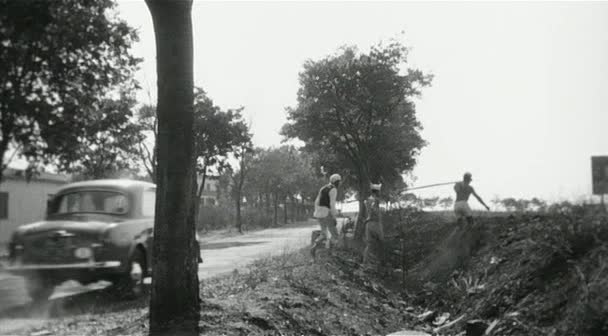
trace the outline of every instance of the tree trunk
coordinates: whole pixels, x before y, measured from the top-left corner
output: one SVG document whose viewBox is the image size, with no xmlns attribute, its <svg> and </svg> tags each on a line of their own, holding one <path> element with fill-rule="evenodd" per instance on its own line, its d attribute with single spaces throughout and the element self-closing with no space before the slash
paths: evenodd
<svg viewBox="0 0 608 336">
<path fill-rule="evenodd" d="M 278 196 L 276 192 L 273 195 L 273 202 L 274 208 L 273 206 L 274 212 L 274 226 L 278 226 Z"/>
<path fill-rule="evenodd" d="M 154 231 L 152 284 L 150 306 L 150 335 L 198 335 L 199 299 L 198 265 L 197 260 L 198 255 L 193 214 L 193 194 L 195 179 L 193 160 L 193 49 L 191 11 L 192 1 L 145 0 L 153 18 L 156 41 L 158 89 L 157 115 L 158 119 L 158 152 L 156 209 Z"/>
<path fill-rule="evenodd" d="M 365 230 L 365 226 L 366 210 L 365 203 L 366 193 L 362 190 L 367 190 L 361 186 L 358 192 L 358 196 L 359 210 L 357 218 L 354 238 L 358 241 L 362 241 L 364 237 Z"/>
<path fill-rule="evenodd" d="M 0 141 L 0 160 L 3 162 L 0 162 L 0 183 L 1 185 L 4 179 L 4 172 L 7 167 L 8 169 L 8 166 L 11 160 L 7 160 L 5 163 L 4 157 L 8 149 L 9 138 L 5 129 L 3 129 L 3 136 L 1 140 Z"/>
<path fill-rule="evenodd" d="M 195 197 L 194 206 L 194 211 L 195 209 L 194 215 L 195 223 L 197 222 L 200 214 L 203 203 L 201 200 L 201 197 L 204 190 L 206 179 L 206 166 L 201 180 L 200 186 L 199 184 L 198 189 L 197 191 L 196 184 L 197 182 L 198 184 L 198 178 L 196 170 L 196 160 L 195 162 L 195 171 L 194 173 L 195 177 L 194 182 L 195 180 L 195 186 L 194 199 Z M 207 229 L 209 228 L 204 228 Z"/>
<path fill-rule="evenodd" d="M 236 226 L 238 230 L 238 231 L 241 235 L 243 232 L 242 228 L 241 213 L 241 204 L 240 195 L 239 197 L 236 201 Z"/>
<path fill-rule="evenodd" d="M 265 199 L 266 211 L 267 215 L 270 215 L 271 213 L 271 203 L 270 199 L 271 197 L 270 193 L 266 193 L 265 195 L 266 201 Z"/>
<path fill-rule="evenodd" d="M 292 211 L 291 212 L 291 216 L 292 222 L 296 222 L 298 219 L 298 209 L 296 199 L 295 197 L 291 196 L 290 198 Z"/>
<path fill-rule="evenodd" d="M 288 203 L 287 201 L 288 199 L 286 195 L 283 200 L 284 202 L 283 207 L 284 205 L 284 212 L 283 210 L 284 220 L 284 221 L 285 226 L 288 222 L 288 211 L 287 206 L 288 208 Z"/>
</svg>

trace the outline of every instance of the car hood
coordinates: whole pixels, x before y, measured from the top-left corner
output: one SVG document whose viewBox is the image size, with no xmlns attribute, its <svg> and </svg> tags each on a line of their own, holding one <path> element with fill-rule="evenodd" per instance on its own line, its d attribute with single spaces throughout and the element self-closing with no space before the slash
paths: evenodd
<svg viewBox="0 0 608 336">
<path fill-rule="evenodd" d="M 47 220 L 21 226 L 16 230 L 15 235 L 22 237 L 30 235 L 56 231 L 64 231 L 89 236 L 93 236 L 103 234 L 105 230 L 112 226 L 113 222 L 103 221 L 88 221 L 66 220 Z"/>
</svg>

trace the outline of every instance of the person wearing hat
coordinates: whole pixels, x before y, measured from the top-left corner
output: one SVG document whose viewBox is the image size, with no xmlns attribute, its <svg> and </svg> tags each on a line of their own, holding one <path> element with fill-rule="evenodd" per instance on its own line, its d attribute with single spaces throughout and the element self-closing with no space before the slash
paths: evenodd
<svg viewBox="0 0 608 336">
<path fill-rule="evenodd" d="M 313 217 L 317 219 L 320 225 L 321 233 L 315 240 L 311 249 L 311 253 L 314 259 L 317 250 L 323 242 L 327 242 L 327 247 L 329 247 L 331 243 L 337 243 L 338 232 L 336 227 L 337 225 L 336 219 L 338 215 L 338 212 L 336 208 L 337 188 L 339 187 L 341 180 L 341 176 L 338 174 L 334 174 L 330 176 L 330 183 L 321 188 L 315 201 L 315 209 Z M 328 230 L 331 236 L 328 240 Z"/>
<path fill-rule="evenodd" d="M 380 203 L 381 202 L 380 197 L 381 184 L 371 184 L 370 188 L 371 190 L 371 194 L 365 202 L 367 216 L 365 222 L 365 249 L 363 255 L 363 264 L 368 265 L 370 261 L 370 251 L 375 250 L 375 255 L 380 258 L 382 263 L 384 264 L 385 260 L 383 253 L 384 249 L 383 245 L 384 239 L 384 232 L 382 222 Z"/>
<path fill-rule="evenodd" d="M 458 182 L 454 185 L 454 189 L 456 193 L 456 199 L 454 207 L 454 211 L 456 216 L 459 223 L 465 218 L 469 224 L 473 224 L 473 219 L 472 212 L 468 204 L 468 199 L 471 194 L 488 210 L 490 210 L 488 206 L 484 202 L 477 194 L 474 189 L 470 184 L 472 180 L 472 174 L 467 172 L 463 177 L 463 181 Z"/>
</svg>

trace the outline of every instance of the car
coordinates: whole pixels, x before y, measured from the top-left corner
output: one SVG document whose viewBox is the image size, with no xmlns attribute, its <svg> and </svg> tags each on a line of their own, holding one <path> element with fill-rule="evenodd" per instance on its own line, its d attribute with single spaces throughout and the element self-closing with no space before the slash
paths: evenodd
<svg viewBox="0 0 608 336">
<path fill-rule="evenodd" d="M 24 277 L 27 291 L 34 301 L 46 300 L 51 296 L 56 286 L 67 280 L 75 280 L 84 285 L 102 280 L 109 281 L 122 297 L 140 297 L 144 292 L 144 278 L 151 274 L 151 255 L 152 251 L 156 185 L 151 183 L 133 180 L 93 180 L 72 183 L 63 187 L 48 201 L 46 217 L 42 221 L 21 226 L 15 230 L 10 240 L 8 265 L 4 267 L 8 272 Z M 203 262 L 200 253 L 200 239 L 197 233 L 196 238 L 199 248 L 199 263 Z"/>
</svg>

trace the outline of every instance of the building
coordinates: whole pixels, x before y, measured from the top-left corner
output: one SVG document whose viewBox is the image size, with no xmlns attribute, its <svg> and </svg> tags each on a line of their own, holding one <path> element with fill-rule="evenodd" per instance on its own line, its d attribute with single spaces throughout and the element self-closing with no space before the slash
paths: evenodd
<svg viewBox="0 0 608 336">
<path fill-rule="evenodd" d="M 205 185 L 203 191 L 201 195 L 201 204 L 207 206 L 214 206 L 218 204 L 218 200 L 219 176 L 207 176 L 205 179 Z M 198 177 L 197 182 L 199 186 L 202 181 L 202 177 Z"/>
<path fill-rule="evenodd" d="M 41 173 L 27 181 L 23 170 L 19 170 L 9 168 L 4 171 L 2 182 L 0 184 L 0 246 L 6 244 L 9 240 L 12 233 L 18 226 L 42 220 L 45 216 L 47 201 L 56 191 L 60 187 L 70 181 L 68 176 L 46 173 Z"/>
</svg>

